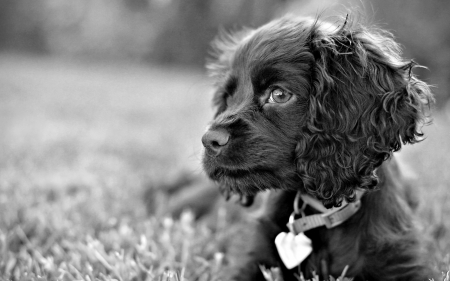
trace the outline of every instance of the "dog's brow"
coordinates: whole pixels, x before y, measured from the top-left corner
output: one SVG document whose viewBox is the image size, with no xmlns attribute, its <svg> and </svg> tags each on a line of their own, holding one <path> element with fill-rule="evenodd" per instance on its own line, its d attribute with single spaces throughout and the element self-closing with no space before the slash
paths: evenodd
<svg viewBox="0 0 450 281">
<path fill-rule="evenodd" d="M 258 88 L 264 88 L 266 87 L 275 81 L 280 79 L 280 69 L 275 68 L 277 67 L 269 66 L 271 67 L 267 67 L 255 68 L 251 75 L 251 78 L 254 85 Z"/>
<path fill-rule="evenodd" d="M 297 65 L 291 64 L 282 64 L 273 64 L 269 66 L 264 66 L 260 68 L 256 67 L 251 74 L 252 83 L 257 93 L 261 93 L 268 87 L 275 83 L 281 83 L 289 85 L 290 90 L 294 93 L 300 93 L 304 91 L 304 88 L 307 83 L 304 79 L 305 73 L 308 68 L 309 67 L 305 64 L 298 63 Z"/>
</svg>

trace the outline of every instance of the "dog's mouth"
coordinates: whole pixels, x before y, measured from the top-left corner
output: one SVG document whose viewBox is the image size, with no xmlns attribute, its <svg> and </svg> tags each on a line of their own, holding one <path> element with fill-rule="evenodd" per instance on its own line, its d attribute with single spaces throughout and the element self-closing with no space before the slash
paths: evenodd
<svg viewBox="0 0 450 281">
<path fill-rule="evenodd" d="M 222 189 L 226 190 L 229 192 L 241 195 L 254 195 L 259 192 L 265 190 L 283 188 L 289 180 L 280 176 L 278 171 L 275 169 L 270 169 L 259 167 L 244 169 L 240 168 L 234 169 L 220 167 L 216 167 L 213 169 L 205 169 L 211 179 L 219 183 Z"/>
<path fill-rule="evenodd" d="M 215 169 L 209 173 L 210 178 L 216 181 L 220 181 L 225 178 L 243 179 L 244 178 L 248 177 L 253 174 L 259 174 L 265 172 L 263 169 L 233 169 L 221 168 L 217 168 Z"/>
</svg>

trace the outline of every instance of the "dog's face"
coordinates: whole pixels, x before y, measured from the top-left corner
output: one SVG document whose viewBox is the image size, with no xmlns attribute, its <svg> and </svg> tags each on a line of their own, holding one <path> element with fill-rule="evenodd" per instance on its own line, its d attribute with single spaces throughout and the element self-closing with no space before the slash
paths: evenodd
<svg viewBox="0 0 450 281">
<path fill-rule="evenodd" d="M 322 200 L 326 206 L 338 205 L 345 199 L 351 201 L 357 188 L 370 189 L 377 185 L 375 169 L 404 143 L 414 143 L 421 134 L 416 127 L 422 119 L 422 107 L 432 98 L 426 84 L 416 79 L 410 72 L 414 64 L 401 61 L 398 47 L 390 38 L 378 33 L 371 33 L 361 29 L 354 31 L 347 29 L 345 24 L 340 28 L 313 20 L 284 18 L 270 23 L 256 30 L 242 32 L 216 42 L 216 58 L 209 66 L 212 75 L 216 80 L 216 91 L 214 101 L 217 108 L 216 116 L 202 139 L 205 148 L 204 167 L 208 175 L 226 189 L 243 194 L 253 194 L 261 190 L 272 189 L 299 189 Z"/>
</svg>

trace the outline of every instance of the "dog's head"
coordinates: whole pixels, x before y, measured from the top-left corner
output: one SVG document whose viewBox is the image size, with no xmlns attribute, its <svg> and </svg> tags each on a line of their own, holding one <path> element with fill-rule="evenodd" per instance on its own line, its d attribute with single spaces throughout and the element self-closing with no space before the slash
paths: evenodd
<svg viewBox="0 0 450 281">
<path fill-rule="evenodd" d="M 433 99 L 426 83 L 417 79 L 411 71 L 416 65 L 411 61 L 403 61 L 399 47 L 389 33 L 378 30 L 370 30 L 344 22 L 338 27 L 318 20 L 289 18 L 282 18 L 256 29 L 223 36 L 214 42 L 215 59 L 207 65 L 216 82 L 216 90 L 214 101 L 217 111 L 214 119 L 202 139 L 205 148 L 204 167 L 209 177 L 219 182 L 222 187 L 241 194 L 253 194 L 260 190 L 273 189 L 298 189 L 319 199 L 328 207 L 340 205 L 343 199 L 353 201 L 356 188 L 373 189 L 377 184 L 376 169 L 404 144 L 418 142 L 421 136 L 420 126 L 424 121 L 424 108 Z"/>
</svg>

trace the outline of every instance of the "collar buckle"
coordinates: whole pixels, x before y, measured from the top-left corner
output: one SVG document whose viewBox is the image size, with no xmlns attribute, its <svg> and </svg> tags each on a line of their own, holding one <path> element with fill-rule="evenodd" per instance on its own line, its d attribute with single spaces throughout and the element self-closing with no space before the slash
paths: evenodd
<svg viewBox="0 0 450 281">
<path fill-rule="evenodd" d="M 343 222 L 341 221 L 336 221 L 333 215 L 334 214 L 335 214 L 334 212 L 332 213 L 326 213 L 321 215 L 323 219 L 323 221 L 325 225 L 328 229 L 333 228 Z"/>
<path fill-rule="evenodd" d="M 343 223 L 344 222 L 359 210 L 361 206 L 361 201 L 359 200 L 352 203 L 349 203 L 342 207 L 331 212 L 325 213 L 321 215 L 323 219 L 323 221 L 325 225 L 328 229 L 331 228 L 335 227 Z"/>
</svg>

